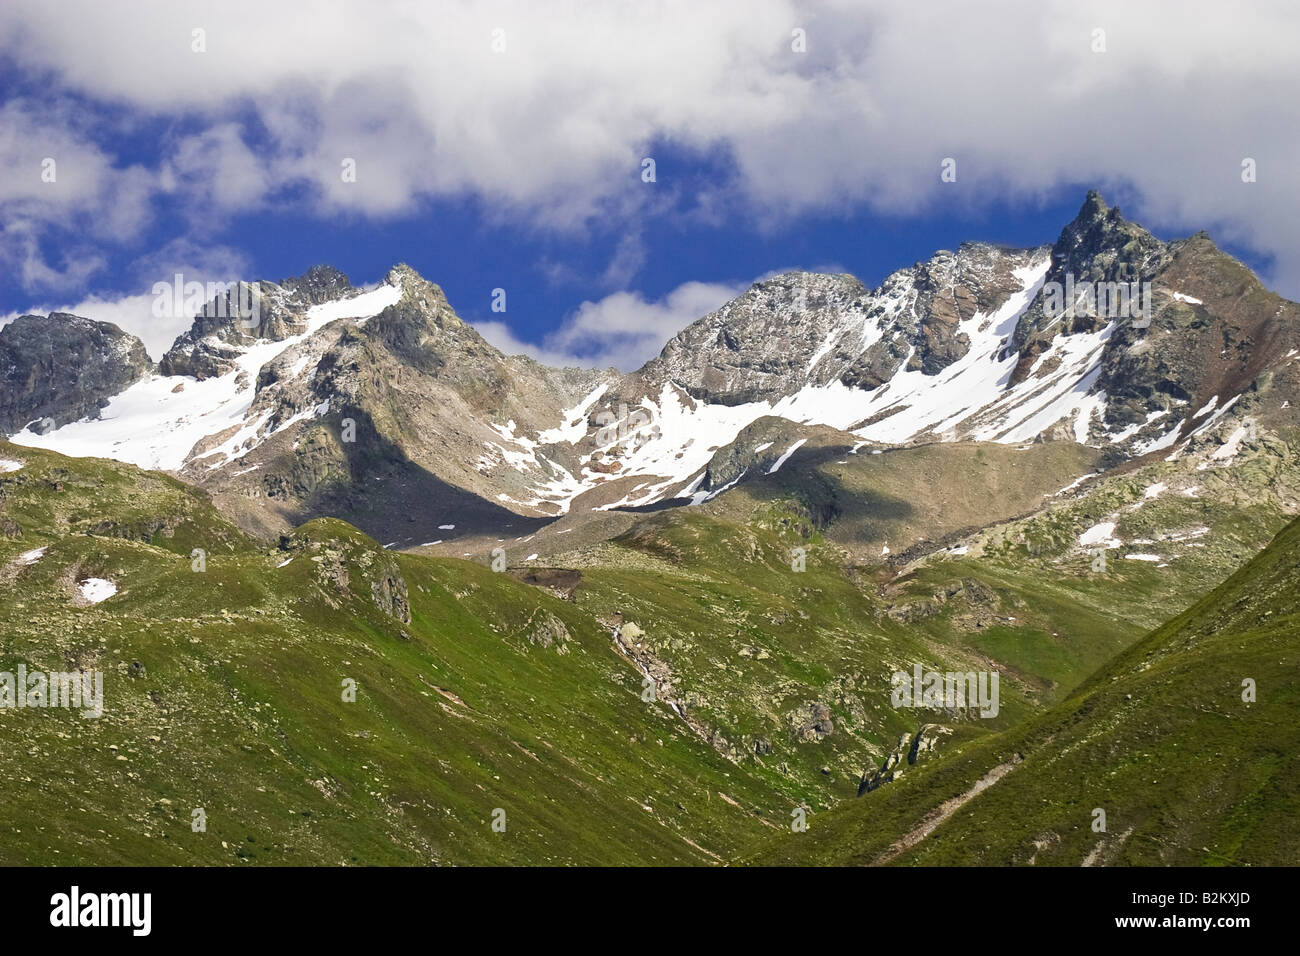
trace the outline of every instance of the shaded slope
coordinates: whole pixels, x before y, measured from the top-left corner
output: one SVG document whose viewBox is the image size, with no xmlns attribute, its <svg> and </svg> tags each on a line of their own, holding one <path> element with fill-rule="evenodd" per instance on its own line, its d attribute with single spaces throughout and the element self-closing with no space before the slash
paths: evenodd
<svg viewBox="0 0 1300 956">
<path fill-rule="evenodd" d="M 1018 729 L 966 746 L 901 782 L 814 820 L 808 832 L 774 844 L 758 857 L 764 862 L 829 863 L 1208 865 L 1224 864 L 1293 865 L 1300 859 L 1300 691 L 1294 680 L 1300 655 L 1300 521 L 1289 525 L 1266 549 L 1205 598 L 1106 665 L 1060 705 Z M 967 795 L 980 778 L 1009 762 L 1014 767 L 943 819 L 924 839 L 908 840 L 943 814 L 944 801 Z M 1106 811 L 1106 832 L 1093 832 L 1094 809 Z M 1257 701 L 1243 701 L 1244 680 L 1257 684 Z"/>
</svg>

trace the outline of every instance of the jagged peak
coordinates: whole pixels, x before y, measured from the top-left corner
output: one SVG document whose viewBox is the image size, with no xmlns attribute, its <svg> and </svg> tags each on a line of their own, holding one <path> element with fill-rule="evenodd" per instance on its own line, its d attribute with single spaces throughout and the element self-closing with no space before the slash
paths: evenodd
<svg viewBox="0 0 1300 956">
<path fill-rule="evenodd" d="M 450 309 L 450 304 L 443 289 L 438 284 L 427 279 L 414 268 L 405 262 L 399 262 L 392 267 L 385 276 L 384 283 L 401 288 L 404 300 L 408 298 L 414 301 L 424 300 L 427 304 L 437 309 Z"/>
<path fill-rule="evenodd" d="M 286 278 L 279 281 L 279 286 L 296 294 L 311 304 L 318 304 L 344 297 L 354 289 L 347 275 L 340 270 L 328 264 L 318 264 L 311 267 L 300 276 Z"/>
<path fill-rule="evenodd" d="M 754 282 L 747 291 L 769 291 L 781 289 L 805 287 L 811 285 L 827 285 L 859 282 L 856 277 L 848 273 L 824 273 L 795 269 L 767 276 Z"/>
<path fill-rule="evenodd" d="M 1087 220 L 1101 218 L 1110 212 L 1111 208 L 1106 202 L 1099 191 L 1091 188 L 1086 194 L 1084 202 L 1076 216 L 1076 220 L 1082 219 Z M 1119 214 L 1118 206 L 1114 208 L 1115 214 Z"/>
<path fill-rule="evenodd" d="M 403 261 L 392 266 L 385 278 L 386 283 L 405 287 L 409 283 L 432 284 L 413 267 Z"/>
<path fill-rule="evenodd" d="M 1052 249 L 1053 260 L 1058 266 L 1067 262 L 1072 267 L 1082 267 L 1081 256 L 1089 258 L 1103 249 L 1117 249 L 1130 246 L 1135 240 L 1143 251 L 1138 257 L 1145 259 L 1157 255 L 1164 244 L 1138 223 L 1125 219 L 1119 206 L 1109 206 L 1100 193 L 1094 189 L 1088 191 L 1084 201 L 1074 219 L 1064 227 Z"/>
</svg>

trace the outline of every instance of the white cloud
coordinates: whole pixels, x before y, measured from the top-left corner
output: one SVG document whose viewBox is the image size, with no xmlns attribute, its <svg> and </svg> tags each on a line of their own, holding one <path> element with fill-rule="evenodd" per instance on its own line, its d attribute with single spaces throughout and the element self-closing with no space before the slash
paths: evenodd
<svg viewBox="0 0 1300 956">
<path fill-rule="evenodd" d="M 182 275 L 182 285 L 191 282 L 233 282 L 248 278 L 251 268 L 246 257 L 236 250 L 221 246 L 201 246 L 188 240 L 178 240 L 136 261 L 131 267 L 139 292 L 118 296 L 91 295 L 70 303 L 66 300 L 25 309 L 25 313 L 46 314 L 56 311 L 69 313 L 98 321 L 110 322 L 141 339 L 150 357 L 156 361 L 168 350 L 178 335 L 188 330 L 192 324 L 193 315 L 170 315 L 161 318 L 154 315 L 154 283 L 174 283 L 176 274 Z M 18 312 L 0 318 L 0 326 L 14 318 Z"/>
<path fill-rule="evenodd" d="M 1173 232 L 1203 228 L 1277 258 L 1275 278 L 1300 295 L 1300 180 L 1292 171 L 1300 143 L 1294 92 L 1300 85 L 1300 6 L 1275 0 L 1252 3 L 1248 13 L 1214 0 L 1114 1 L 1038 0 L 908 4 L 878 0 L 761 0 L 710 4 L 673 0 L 652 4 L 317 2 L 310 7 L 239 0 L 213 5 L 182 0 L 140 0 L 129 9 L 92 0 L 8 0 L 0 9 L 0 51 L 84 97 L 202 124 L 190 138 L 164 144 L 158 175 L 144 184 L 85 141 L 61 147 L 85 160 L 85 179 L 69 195 L 121 193 L 113 208 L 139 205 L 142 189 L 183 188 L 221 207 L 255 208 L 279 187 L 307 185 L 314 211 L 388 216 L 423 196 L 476 196 L 489 214 L 522 225 L 565 229 L 617 222 L 675 189 L 709 219 L 740 211 L 771 231 L 810 211 L 838 211 L 858 206 L 906 214 L 941 202 L 980 206 L 999 200 L 1035 201 L 1060 184 L 1102 185 L 1120 193 L 1129 216 Z M 655 185 L 640 182 L 640 158 L 657 142 L 726 156 L 735 176 L 725 182 L 675 182 L 663 162 Z M 251 113 L 268 132 L 270 147 L 252 151 L 230 125 Z M 30 182 L 0 190 L 0 212 L 32 199 Z M 946 156 L 958 161 L 958 182 L 939 183 L 939 162 Z M 1259 182 L 1242 184 L 1239 165 L 1245 156 L 1258 160 Z M 796 26 L 807 31 L 807 53 L 793 53 L 789 37 Z M 343 182 L 339 167 L 349 157 L 357 162 L 357 182 Z M 191 31 L 205 28 L 207 53 L 191 52 Z M 492 50 L 492 30 L 504 29 L 505 52 Z M 1106 52 L 1093 52 L 1095 29 L 1105 30 Z M 5 178 L 14 149 L 0 143 Z"/>
<path fill-rule="evenodd" d="M 90 120 L 84 109 L 62 100 L 41 104 L 18 97 L 0 104 L 0 263 L 26 290 L 40 292 L 82 287 L 106 265 L 97 244 L 114 242 L 141 229 L 150 217 L 148 172 L 139 166 L 121 167 L 83 131 Z M 61 239 L 53 256 L 46 253 L 41 244 L 53 224 L 72 232 Z"/>
<path fill-rule="evenodd" d="M 640 293 L 623 291 L 611 294 L 597 301 L 585 301 L 566 319 L 559 329 L 546 336 L 540 346 L 519 340 L 505 323 L 497 321 L 475 323 L 475 327 L 488 342 L 507 354 L 525 354 L 549 365 L 605 368 L 612 366 L 624 371 L 634 370 L 659 353 L 668 339 L 697 319 L 716 309 L 741 292 L 744 287 L 718 283 L 687 282 L 677 287 L 661 299 L 648 302 Z"/>
<path fill-rule="evenodd" d="M 159 181 L 163 191 L 182 193 L 201 218 L 226 210 L 248 211 L 260 206 L 270 185 L 270 172 L 242 139 L 238 125 L 230 122 L 209 128 L 199 134 L 183 137 L 176 143 L 161 169 Z"/>
</svg>

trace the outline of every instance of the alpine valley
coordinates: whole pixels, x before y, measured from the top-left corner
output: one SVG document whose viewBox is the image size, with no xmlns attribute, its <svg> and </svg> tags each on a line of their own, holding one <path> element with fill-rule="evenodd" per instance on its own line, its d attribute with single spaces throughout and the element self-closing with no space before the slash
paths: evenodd
<svg viewBox="0 0 1300 956">
<path fill-rule="evenodd" d="M 0 799 L 0 864 L 762 864 L 1269 865 L 1300 861 L 1300 367 L 1300 306 L 1272 293 L 1204 233 L 1164 243 L 1092 192 L 1053 244 L 1022 250 L 972 242 L 893 273 L 872 290 L 851 276 L 790 272 L 766 279 L 681 331 L 637 371 L 554 368 L 498 351 L 458 316 L 440 288 L 403 264 L 367 289 L 327 265 L 279 282 L 260 281 L 257 325 L 206 308 L 158 361 L 118 326 L 61 313 L 18 317 L 0 335 L 0 671 L 103 673 L 103 716 L 41 705 L 0 707 L 0 772 L 19 786 Z M 896 673 L 996 674 L 996 707 L 922 699 L 899 706 Z M 1119 288 L 1147 290 L 1143 316 L 1097 308 Z M 1110 290 L 1062 312 L 1059 290 Z"/>
</svg>

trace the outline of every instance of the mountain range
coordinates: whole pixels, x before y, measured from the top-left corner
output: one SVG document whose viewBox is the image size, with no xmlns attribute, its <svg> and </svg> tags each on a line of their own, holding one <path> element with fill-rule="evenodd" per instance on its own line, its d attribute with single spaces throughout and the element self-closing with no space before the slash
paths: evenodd
<svg viewBox="0 0 1300 956">
<path fill-rule="evenodd" d="M 791 272 L 766 278 L 673 337 L 638 370 L 555 368 L 500 352 L 458 316 L 439 287 L 402 264 L 369 289 L 324 265 L 282 282 L 256 281 L 256 323 L 210 303 L 157 363 L 117 326 L 61 313 L 18 317 L 0 332 L 0 577 L 10 592 L 0 661 L 104 668 L 118 689 L 103 720 L 36 724 L 0 710 L 19 745 L 0 755 L 4 773 L 40 772 L 52 819 L 0 863 L 74 851 L 89 862 L 1278 863 L 1300 859 L 1295 762 L 1300 702 L 1286 682 L 1296 654 L 1295 562 L 1300 491 L 1300 306 L 1272 293 L 1204 233 L 1164 243 L 1092 192 L 1053 244 L 1024 250 L 971 242 L 895 272 L 872 290 L 852 276 Z M 1000 674 L 1001 706 L 983 718 L 960 706 L 891 706 L 891 676 L 914 668 Z M 89 807 L 61 768 L 74 765 L 101 781 Z M 190 810 L 205 807 L 212 835 L 190 831 Z M 338 681 L 356 677 L 359 701 L 340 704 Z M 502 834 L 487 822 L 497 808 L 514 822 Z M 1089 827 L 1093 809 L 1109 809 L 1109 829 Z M 0 813 L 18 821 L 30 794 Z"/>
</svg>

